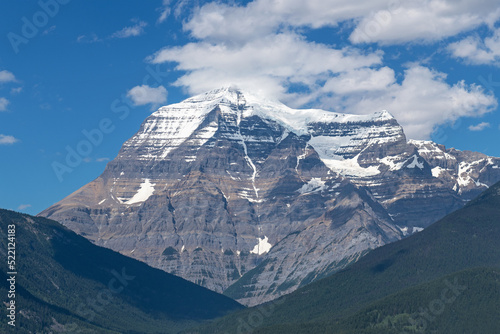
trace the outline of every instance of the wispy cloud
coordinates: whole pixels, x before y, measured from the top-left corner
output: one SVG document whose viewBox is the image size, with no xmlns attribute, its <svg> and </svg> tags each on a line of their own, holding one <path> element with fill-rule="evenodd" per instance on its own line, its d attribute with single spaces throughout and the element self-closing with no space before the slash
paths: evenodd
<svg viewBox="0 0 500 334">
<path fill-rule="evenodd" d="M 10 145 L 15 143 L 19 141 L 19 140 L 14 137 L 13 136 L 0 134 L 0 145 Z"/>
<path fill-rule="evenodd" d="M 111 35 L 111 38 L 126 38 L 138 36 L 142 35 L 144 33 L 144 29 L 147 25 L 147 23 L 143 21 L 140 21 L 136 24 L 132 26 L 126 27 L 116 32 Z"/>
<path fill-rule="evenodd" d="M 12 88 L 10 91 L 11 94 L 14 95 L 21 93 L 23 89 L 23 87 L 15 87 L 17 88 Z"/>
<path fill-rule="evenodd" d="M 77 37 L 77 42 L 80 43 L 95 43 L 104 41 L 100 38 L 94 33 L 93 33 L 89 35 L 81 35 Z"/>
<path fill-rule="evenodd" d="M 23 211 L 33 206 L 30 204 L 22 204 L 18 206 L 17 210 L 22 211 Z"/>
<path fill-rule="evenodd" d="M 43 31 L 42 35 L 47 35 L 54 31 L 56 28 L 56 26 L 54 25 L 52 26 L 47 29 Z"/>
<path fill-rule="evenodd" d="M 471 131 L 481 131 L 491 126 L 490 123 L 486 122 L 482 122 L 476 125 L 472 125 L 467 128 Z"/>
<path fill-rule="evenodd" d="M 171 10 L 170 5 L 170 0 L 163 0 L 162 6 L 159 10 L 160 12 L 160 16 L 157 21 L 159 23 L 161 23 L 165 21 L 170 14 Z"/>
<path fill-rule="evenodd" d="M 167 99 L 167 91 L 165 87 L 161 86 L 154 88 L 147 85 L 142 85 L 140 86 L 136 86 L 128 91 L 127 96 L 132 100 L 135 105 L 142 105 L 151 104 L 154 106 L 164 103 L 166 103 Z"/>
<path fill-rule="evenodd" d="M 208 2 L 205 0 L 163 0 L 161 7 L 156 10 L 161 13 L 156 23 L 162 23 L 173 13 L 174 17 L 178 20 L 181 16 L 183 17 L 187 17 L 191 16 L 192 12 L 197 10 L 202 4 Z"/>
<path fill-rule="evenodd" d="M 148 25 L 147 22 L 137 20 L 133 18 L 132 22 L 135 23 L 134 25 L 125 27 L 115 32 L 109 36 L 104 38 L 99 37 L 97 34 L 93 33 L 86 35 L 81 35 L 77 37 L 77 43 L 93 43 L 102 42 L 109 39 L 116 39 L 114 38 L 122 39 L 126 38 L 139 36 L 144 33 L 144 28 Z"/>
</svg>

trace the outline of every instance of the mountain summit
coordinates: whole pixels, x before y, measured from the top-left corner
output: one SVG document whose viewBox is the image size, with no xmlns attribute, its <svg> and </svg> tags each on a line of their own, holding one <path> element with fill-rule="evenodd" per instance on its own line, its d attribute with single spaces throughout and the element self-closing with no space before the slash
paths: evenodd
<svg viewBox="0 0 500 334">
<path fill-rule="evenodd" d="M 58 221 L 94 242 L 219 292 L 224 291 L 242 303 L 252 305 L 275 298 L 344 267 L 370 250 L 420 230 L 454 210 L 500 179 L 500 160 L 478 153 L 448 149 L 432 142 L 408 141 L 396 120 L 386 111 L 361 116 L 336 113 L 316 109 L 300 110 L 290 108 L 278 102 L 262 99 L 237 89 L 226 87 L 193 97 L 179 103 L 160 108 L 145 120 L 136 134 L 125 143 L 115 159 L 109 163 L 101 176 L 40 214 Z"/>
</svg>

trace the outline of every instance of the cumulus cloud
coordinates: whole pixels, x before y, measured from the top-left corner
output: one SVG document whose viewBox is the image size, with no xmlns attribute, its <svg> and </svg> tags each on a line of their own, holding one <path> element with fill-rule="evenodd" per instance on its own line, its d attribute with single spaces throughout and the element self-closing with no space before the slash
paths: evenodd
<svg viewBox="0 0 500 334">
<path fill-rule="evenodd" d="M 0 134 L 0 145 L 8 145 L 13 144 L 19 141 L 19 140 L 14 137 L 13 136 Z"/>
<path fill-rule="evenodd" d="M 10 103 L 6 98 L 2 97 L 0 97 L 0 112 L 2 111 L 6 111 L 7 109 L 8 104 Z"/>
<path fill-rule="evenodd" d="M 467 85 L 462 81 L 450 86 L 445 80 L 447 75 L 422 66 L 416 65 L 407 69 L 404 74 L 404 78 L 401 83 L 394 82 L 381 91 L 371 92 L 367 91 L 361 92 L 346 92 L 342 95 L 334 94 L 322 98 L 322 107 L 333 106 L 336 111 L 342 111 L 359 114 L 365 114 L 385 109 L 392 113 L 403 127 L 408 137 L 414 139 L 428 139 L 437 126 L 451 123 L 462 117 L 476 117 L 484 115 L 497 107 L 497 101 L 493 95 L 485 94 L 482 88 L 476 85 Z"/>
<path fill-rule="evenodd" d="M 383 90 L 386 90 L 394 84 L 395 80 L 395 74 L 393 70 L 387 67 L 383 67 L 379 69 L 363 68 L 345 72 L 326 81 L 326 82 L 322 89 L 323 92 L 331 92 L 339 95 L 372 92 L 379 92 Z"/>
<path fill-rule="evenodd" d="M 500 28 L 495 30 L 492 36 L 482 39 L 478 36 L 470 36 L 449 45 L 448 49 L 454 57 L 463 59 L 466 62 L 472 64 L 490 64 L 500 66 Z"/>
<path fill-rule="evenodd" d="M 125 38 L 139 36 L 143 34 L 144 33 L 144 29 L 147 25 L 147 23 L 143 21 L 138 21 L 135 25 L 127 27 L 124 28 L 116 32 L 111 35 L 111 38 Z"/>
<path fill-rule="evenodd" d="M 1 72 L 0 70 L 0 83 L 15 82 L 16 80 L 14 74 L 6 70 L 2 70 Z"/>
<path fill-rule="evenodd" d="M 467 128 L 471 131 L 481 131 L 491 126 L 490 123 L 486 122 L 482 122 L 476 125 L 472 125 Z"/>
<path fill-rule="evenodd" d="M 191 43 L 181 47 L 166 48 L 158 52 L 150 59 L 153 63 L 174 62 L 178 64 L 177 69 L 188 72 L 177 80 L 176 85 L 188 87 L 189 93 L 194 94 L 229 84 L 234 84 L 244 89 L 258 92 L 293 103 L 290 99 L 292 95 L 286 93 L 286 86 L 293 84 L 299 84 L 305 86 L 309 89 L 315 89 L 319 81 L 328 79 L 332 73 L 339 73 L 380 64 L 382 60 L 382 54 L 377 52 L 366 54 L 353 48 L 334 49 L 325 45 L 306 41 L 302 37 L 295 34 L 279 34 L 252 41 L 242 46 L 230 46 L 218 43 L 213 44 L 208 42 Z"/>
<path fill-rule="evenodd" d="M 358 23 L 350 38 L 353 43 L 373 42 L 385 44 L 395 44 L 409 42 L 433 42 L 471 30 L 483 24 L 493 25 L 500 16 L 500 12 L 497 1 L 485 0 L 476 2 L 441 0 L 434 0 L 422 1 L 394 1 L 391 7 L 380 9 L 364 16 Z"/>
<path fill-rule="evenodd" d="M 253 0 L 243 7 L 214 2 L 202 6 L 184 26 L 196 38 L 224 41 L 246 41 L 257 36 L 272 33 L 287 27 L 291 28 L 304 27 L 318 28 L 328 26 L 335 26 L 343 22 L 355 22 L 355 28 L 350 38 L 353 43 L 372 42 L 390 44 L 414 41 L 434 41 L 470 30 L 482 24 L 492 25 L 500 16 L 497 0 L 479 0 L 474 2 L 445 0 L 412 0 L 408 1 L 396 0 L 363 0 L 359 1 L 339 0 Z"/>
<path fill-rule="evenodd" d="M 142 105 L 151 104 L 154 106 L 164 103 L 166 103 L 167 99 L 167 91 L 165 87 L 161 86 L 154 88 L 147 85 L 142 85 L 140 86 L 136 86 L 128 91 L 127 95 L 132 101 L 136 105 Z"/>
</svg>

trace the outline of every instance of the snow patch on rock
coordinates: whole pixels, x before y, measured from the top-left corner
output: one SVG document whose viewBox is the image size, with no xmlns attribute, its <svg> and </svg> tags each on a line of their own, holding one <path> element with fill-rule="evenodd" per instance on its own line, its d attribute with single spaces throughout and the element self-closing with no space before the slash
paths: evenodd
<svg viewBox="0 0 500 334">
<path fill-rule="evenodd" d="M 419 167 L 417 168 L 422 169 L 424 168 L 424 164 L 421 162 L 419 160 L 417 155 L 413 155 L 413 161 L 406 167 L 409 168 L 414 168 Z"/>
<path fill-rule="evenodd" d="M 265 238 L 257 238 L 258 242 L 250 253 L 254 254 L 261 255 L 265 253 L 269 252 L 272 246 L 268 241 L 268 237 L 266 236 L 263 237 Z"/>
<path fill-rule="evenodd" d="M 155 187 L 154 189 L 155 184 L 152 184 L 149 179 L 144 179 L 144 180 L 141 184 L 139 189 L 135 195 L 129 200 L 124 203 L 128 205 L 144 202 L 154 193 Z"/>
<path fill-rule="evenodd" d="M 433 177 L 438 178 L 439 178 L 439 177 L 443 171 L 447 171 L 446 170 L 438 166 L 436 167 L 435 167 L 431 170 Z"/>
<path fill-rule="evenodd" d="M 321 178 L 312 178 L 308 183 L 303 185 L 301 188 L 297 190 L 300 194 L 313 193 L 317 192 L 322 191 L 326 188 L 325 183 L 325 181 L 322 181 Z"/>
</svg>

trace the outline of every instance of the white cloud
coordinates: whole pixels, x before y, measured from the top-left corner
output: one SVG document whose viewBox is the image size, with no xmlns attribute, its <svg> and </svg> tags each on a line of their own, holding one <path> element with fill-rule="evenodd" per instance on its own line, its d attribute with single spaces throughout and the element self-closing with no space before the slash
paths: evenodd
<svg viewBox="0 0 500 334">
<path fill-rule="evenodd" d="M 299 84 L 314 90 L 319 80 L 326 80 L 334 73 L 340 73 L 380 64 L 382 60 L 382 53 L 376 53 L 364 54 L 358 50 L 350 48 L 337 49 L 331 48 L 325 45 L 306 41 L 300 36 L 293 34 L 279 34 L 252 41 L 242 46 L 230 46 L 223 44 L 214 44 L 206 42 L 193 43 L 180 47 L 166 48 L 156 53 L 150 60 L 155 63 L 170 62 L 178 63 L 177 69 L 188 72 L 179 78 L 176 84 L 187 87 L 191 94 L 200 93 L 211 89 L 230 84 L 234 84 L 242 88 L 256 92 L 260 91 L 275 98 L 279 98 L 293 104 L 292 95 L 286 94 L 286 86 L 290 84 Z"/>
<path fill-rule="evenodd" d="M 364 16 L 358 23 L 350 38 L 353 43 L 374 42 L 385 44 L 395 44 L 409 42 L 433 42 L 471 30 L 483 24 L 492 25 L 500 16 L 500 10 L 497 1 L 489 0 L 482 0 L 473 2 L 465 1 L 437 0 L 415 0 L 411 1 L 402 1 L 390 8 L 382 8 Z"/>
<path fill-rule="evenodd" d="M 340 95 L 347 94 L 352 94 L 357 92 L 364 93 L 372 91 L 380 91 L 388 89 L 395 81 L 395 74 L 393 70 L 387 67 L 383 67 L 379 69 L 363 68 L 343 73 L 328 80 L 323 87 L 323 91 L 330 92 Z"/>
<path fill-rule="evenodd" d="M 0 83 L 13 82 L 17 81 L 16 80 L 14 74 L 6 70 L 2 70 L 1 72 L 0 70 Z"/>
<path fill-rule="evenodd" d="M 0 134 L 0 145 L 8 145 L 13 144 L 19 141 L 19 140 L 14 137 L 13 136 Z"/>
<path fill-rule="evenodd" d="M 129 90 L 127 96 L 132 100 L 135 105 L 144 105 L 149 104 L 158 105 L 164 103 L 166 103 L 167 99 L 167 91 L 165 87 L 161 86 L 154 88 L 147 85 L 142 85 L 140 86 L 136 86 Z"/>
<path fill-rule="evenodd" d="M 23 211 L 33 206 L 29 204 L 22 204 L 18 206 L 17 210 L 22 211 Z"/>
<path fill-rule="evenodd" d="M 389 85 L 382 91 L 346 92 L 342 95 L 332 95 L 322 98 L 322 106 L 336 106 L 336 111 L 342 111 L 359 114 L 365 114 L 385 109 L 392 113 L 403 127 L 407 136 L 413 139 L 428 139 L 437 126 L 451 123 L 462 117 L 477 117 L 485 114 L 497 107 L 497 102 L 494 96 L 485 94 L 480 86 L 472 85 L 466 85 L 463 81 L 450 86 L 445 80 L 447 75 L 422 66 L 415 65 L 405 71 L 404 80 L 400 83 L 394 83 Z"/>
<path fill-rule="evenodd" d="M 343 22 L 354 22 L 355 28 L 350 38 L 352 42 L 378 42 L 388 44 L 416 41 L 434 41 L 476 28 L 482 24 L 492 25 L 500 16 L 500 9 L 496 0 L 461 1 L 445 0 L 362 0 L 354 2 L 350 0 L 253 0 L 245 6 L 237 6 L 214 2 L 202 6 L 184 26 L 196 38 L 230 42 L 240 42 L 288 28 L 307 27 L 316 28 L 328 26 L 335 26 Z"/>
<path fill-rule="evenodd" d="M 469 128 L 467 128 L 471 131 L 481 131 L 491 126 L 490 123 L 486 122 L 482 122 L 478 124 L 473 126 L 474 125 L 469 126 Z"/>
<path fill-rule="evenodd" d="M 448 49 L 454 57 L 464 59 L 467 63 L 474 64 L 491 64 L 500 66 L 500 27 L 494 31 L 493 36 L 482 39 L 478 36 L 470 36 L 449 45 Z"/>
<path fill-rule="evenodd" d="M 8 104 L 10 103 L 6 98 L 2 97 L 0 97 L 0 112 L 2 111 L 6 111 L 7 109 Z"/>
<path fill-rule="evenodd" d="M 111 35 L 111 38 L 125 38 L 139 36 L 144 33 L 144 29 L 147 25 L 147 23 L 143 21 L 139 21 L 135 25 L 128 27 L 126 27 L 116 32 Z"/>
</svg>

